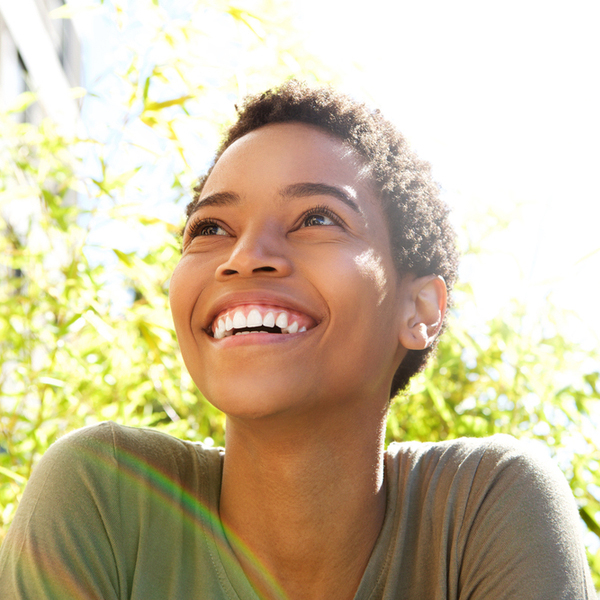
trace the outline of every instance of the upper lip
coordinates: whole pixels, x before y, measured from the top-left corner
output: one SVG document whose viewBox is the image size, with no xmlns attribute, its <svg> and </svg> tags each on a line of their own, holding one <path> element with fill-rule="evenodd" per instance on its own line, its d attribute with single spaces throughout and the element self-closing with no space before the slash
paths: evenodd
<svg viewBox="0 0 600 600">
<path fill-rule="evenodd" d="M 238 291 L 225 293 L 214 300 L 210 305 L 205 317 L 202 321 L 202 328 L 208 332 L 216 316 L 225 310 L 248 304 L 261 304 L 280 308 L 304 314 L 310 317 L 318 324 L 323 320 L 323 316 L 322 311 L 317 312 L 313 307 L 293 296 L 280 292 L 275 292 L 268 290 L 250 290 L 246 291 Z"/>
</svg>

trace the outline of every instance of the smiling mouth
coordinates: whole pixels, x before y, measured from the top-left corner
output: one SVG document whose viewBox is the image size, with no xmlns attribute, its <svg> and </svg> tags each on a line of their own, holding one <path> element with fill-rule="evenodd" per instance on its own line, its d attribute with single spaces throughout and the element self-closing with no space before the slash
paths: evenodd
<svg viewBox="0 0 600 600">
<path fill-rule="evenodd" d="M 283 308 L 269 307 L 254 305 L 246 305 L 223 311 L 214 319 L 208 331 L 218 340 L 228 337 L 253 333 L 284 334 L 302 333 L 316 325 L 310 317 L 292 312 Z"/>
</svg>

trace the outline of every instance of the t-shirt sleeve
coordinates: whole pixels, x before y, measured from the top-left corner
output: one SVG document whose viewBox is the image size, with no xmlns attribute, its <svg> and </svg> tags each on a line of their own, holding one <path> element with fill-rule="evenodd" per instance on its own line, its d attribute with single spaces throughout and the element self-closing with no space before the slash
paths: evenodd
<svg viewBox="0 0 600 600">
<path fill-rule="evenodd" d="M 572 493 L 562 473 L 548 458 L 507 436 L 494 436 L 483 454 L 474 478 L 461 529 L 463 560 L 460 569 L 460 600 L 537 599 L 542 600 L 580 600 L 596 598 L 590 576 L 581 535 L 582 527 Z"/>
<path fill-rule="evenodd" d="M 116 465 L 112 427 L 108 422 L 69 434 L 52 445 L 33 472 L 11 526 L 0 551 L 0 595 L 3 600 L 117 600 L 121 584 L 114 551 L 120 534 L 119 492 L 118 471 Z"/>
</svg>

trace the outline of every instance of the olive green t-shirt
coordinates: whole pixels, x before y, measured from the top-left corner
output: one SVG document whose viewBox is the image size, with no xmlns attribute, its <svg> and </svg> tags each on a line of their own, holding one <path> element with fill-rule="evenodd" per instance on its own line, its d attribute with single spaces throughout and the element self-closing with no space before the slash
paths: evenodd
<svg viewBox="0 0 600 600">
<path fill-rule="evenodd" d="M 236 559 L 218 516 L 223 450 L 208 448 L 158 432 L 103 423 L 67 435 L 51 447 L 34 471 L 0 553 L 0 599 L 5 600 L 71 600 L 75 599 L 130 600 L 254 600 L 258 599 Z M 500 435 L 485 439 L 463 439 L 440 443 L 393 443 L 386 453 L 387 505 L 383 526 L 356 595 L 357 600 L 405 600 L 591 599 L 595 597 L 585 557 L 576 507 L 565 479 L 556 467 L 509 436 Z"/>
</svg>

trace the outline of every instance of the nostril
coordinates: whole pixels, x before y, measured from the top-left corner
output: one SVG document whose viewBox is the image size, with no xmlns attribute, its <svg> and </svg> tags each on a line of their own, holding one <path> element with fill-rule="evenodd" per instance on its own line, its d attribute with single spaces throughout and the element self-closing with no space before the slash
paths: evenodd
<svg viewBox="0 0 600 600">
<path fill-rule="evenodd" d="M 269 266 L 265 266 L 263 267 L 257 268 L 252 271 L 255 272 L 262 271 L 267 272 L 272 272 L 276 270 L 274 267 Z"/>
<path fill-rule="evenodd" d="M 223 275 L 232 275 L 237 273 L 237 271 L 231 269 L 227 269 L 223 271 Z"/>
</svg>

